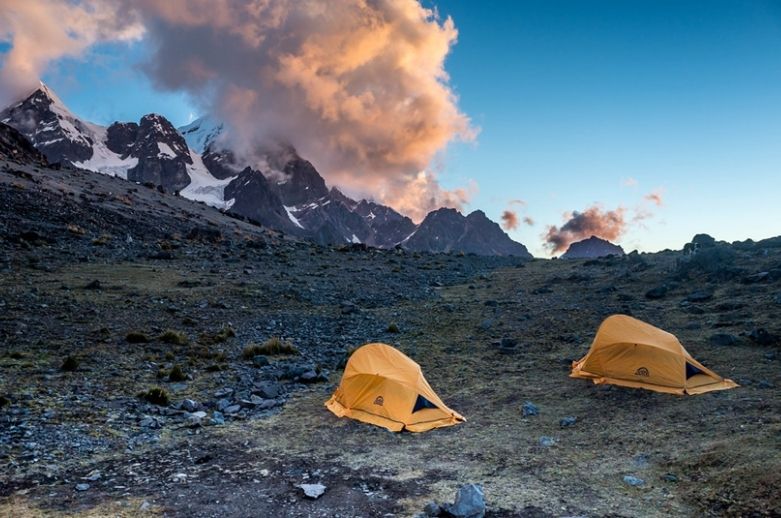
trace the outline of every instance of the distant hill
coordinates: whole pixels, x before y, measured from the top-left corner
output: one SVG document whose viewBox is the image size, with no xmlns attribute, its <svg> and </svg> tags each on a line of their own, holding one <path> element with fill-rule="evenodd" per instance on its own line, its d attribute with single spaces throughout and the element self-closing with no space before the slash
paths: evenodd
<svg viewBox="0 0 781 518">
<path fill-rule="evenodd" d="M 612 255 L 617 256 L 623 256 L 625 253 L 621 246 L 612 243 L 608 241 L 592 235 L 590 238 L 570 244 L 566 252 L 560 257 L 564 259 L 593 258 L 608 256 Z"/>
</svg>

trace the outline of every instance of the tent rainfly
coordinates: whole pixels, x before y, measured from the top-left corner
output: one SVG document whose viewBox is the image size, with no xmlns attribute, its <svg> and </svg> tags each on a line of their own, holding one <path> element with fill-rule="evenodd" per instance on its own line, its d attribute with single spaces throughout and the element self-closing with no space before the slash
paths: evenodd
<svg viewBox="0 0 781 518">
<path fill-rule="evenodd" d="M 446 406 L 429 385 L 418 364 L 398 350 L 386 344 L 372 343 L 360 347 L 349 358 L 339 386 L 325 406 L 338 417 L 347 417 L 386 428 L 395 432 L 406 430 L 413 432 L 422 432 L 435 428 L 455 425 L 465 420 L 461 415 Z"/>
<path fill-rule="evenodd" d="M 687 352 L 676 336 L 637 319 L 624 315 L 613 315 L 602 321 L 589 351 L 581 360 L 573 362 L 570 376 L 574 378 L 591 379 L 596 384 L 613 384 L 627 387 L 640 388 L 667 393 L 692 395 L 717 390 L 731 389 L 738 386 L 734 381 L 721 377 L 698 362 Z"/>
</svg>

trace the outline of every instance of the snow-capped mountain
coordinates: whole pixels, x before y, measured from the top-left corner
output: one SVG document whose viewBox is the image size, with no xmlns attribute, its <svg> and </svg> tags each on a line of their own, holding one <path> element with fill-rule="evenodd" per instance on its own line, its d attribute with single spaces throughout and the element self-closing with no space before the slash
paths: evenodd
<svg viewBox="0 0 781 518">
<path fill-rule="evenodd" d="M 42 85 L 24 99 L 0 112 L 0 121 L 18 130 L 51 163 L 59 163 L 114 176 L 140 183 L 147 183 L 250 219 L 268 227 L 324 244 L 343 243 L 360 243 L 380 247 L 400 246 L 421 251 L 462 251 L 488 255 L 515 255 L 530 257 L 524 246 L 514 242 L 481 212 L 477 211 L 465 217 L 450 208 L 432 212 L 419 227 L 408 218 L 386 206 L 367 200 L 354 201 L 336 188 L 329 188 L 313 164 L 299 156 L 292 146 L 280 145 L 271 150 L 260 151 L 250 160 L 241 157 L 225 145 L 225 125 L 211 117 L 204 117 L 177 129 L 165 117 L 155 114 L 144 115 L 139 122 L 116 122 L 106 127 L 84 121 L 75 116 L 49 88 Z"/>
</svg>

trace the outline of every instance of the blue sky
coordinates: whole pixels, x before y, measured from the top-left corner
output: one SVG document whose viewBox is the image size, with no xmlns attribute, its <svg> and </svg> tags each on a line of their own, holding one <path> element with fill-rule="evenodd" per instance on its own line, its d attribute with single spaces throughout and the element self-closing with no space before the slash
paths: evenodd
<svg viewBox="0 0 781 518">
<path fill-rule="evenodd" d="M 560 0 L 472 2 L 460 0 L 425 1 L 454 20 L 460 37 L 446 63 L 461 108 L 481 130 L 476 142 L 451 145 L 444 158 L 439 176 L 446 187 L 457 188 L 474 179 L 480 188 L 467 209 L 481 208 L 496 221 L 512 199 L 524 199 L 528 205 L 518 213 L 535 219 L 535 226 L 522 225 L 510 235 L 528 246 L 535 255 L 546 256 L 541 237 L 548 225 L 562 225 L 564 212 L 585 209 L 598 202 L 606 209 L 626 208 L 629 221 L 638 206 L 653 216 L 631 224 L 620 242 L 625 248 L 649 251 L 680 247 L 699 231 L 727 240 L 758 239 L 781 233 L 781 3 L 757 1 L 564 1 Z M 99 123 L 137 119 L 148 111 L 162 113 L 178 125 L 199 114 L 184 95 L 155 91 L 138 66 L 148 51 L 143 43 L 99 45 L 84 59 L 59 61 L 44 77 L 76 114 Z M 659 208 L 642 198 L 651 191 L 663 192 L 664 205 Z"/>
</svg>

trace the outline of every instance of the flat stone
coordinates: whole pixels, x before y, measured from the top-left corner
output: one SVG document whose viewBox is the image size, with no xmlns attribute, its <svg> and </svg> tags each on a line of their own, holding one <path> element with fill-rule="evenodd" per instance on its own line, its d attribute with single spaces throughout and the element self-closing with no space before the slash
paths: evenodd
<svg viewBox="0 0 781 518">
<path fill-rule="evenodd" d="M 302 489 L 306 497 L 316 499 L 323 495 L 327 489 L 325 485 L 318 483 L 314 484 L 301 484 L 297 486 Z"/>
<path fill-rule="evenodd" d="M 86 483 L 80 483 L 76 485 L 75 488 L 78 491 L 86 491 L 91 487 L 90 484 Z"/>
</svg>

